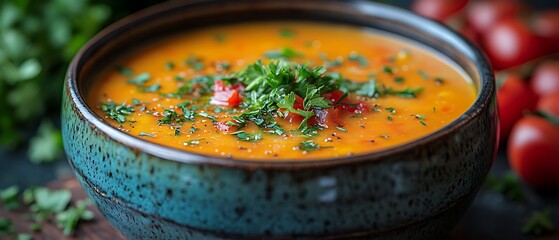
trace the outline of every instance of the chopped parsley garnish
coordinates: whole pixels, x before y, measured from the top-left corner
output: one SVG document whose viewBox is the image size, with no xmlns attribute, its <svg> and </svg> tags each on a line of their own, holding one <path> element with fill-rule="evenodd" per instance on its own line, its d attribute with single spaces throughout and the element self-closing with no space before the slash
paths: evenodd
<svg viewBox="0 0 559 240">
<path fill-rule="evenodd" d="M 323 148 L 331 148 L 334 146 L 321 146 L 316 143 L 312 140 L 308 140 L 301 142 L 298 146 L 299 150 L 306 151 L 304 152 L 309 152 Z"/>
<path fill-rule="evenodd" d="M 140 132 L 139 135 L 139 136 L 154 137 L 156 136 L 153 134 L 148 133 L 144 132 Z"/>
<path fill-rule="evenodd" d="M 393 71 L 391 67 L 389 66 L 384 66 L 383 69 L 384 72 L 389 74 L 393 74 Z"/>
<path fill-rule="evenodd" d="M 242 140 L 240 141 L 256 142 L 263 138 L 261 133 L 253 134 L 249 134 L 243 131 L 237 131 L 237 132 L 230 133 L 238 138 L 236 139 Z"/>
<path fill-rule="evenodd" d="M 418 70 L 417 73 L 425 80 L 429 80 L 430 78 L 428 74 L 424 71 L 422 70 Z"/>
<path fill-rule="evenodd" d="M 106 115 L 110 118 L 117 121 L 117 122 L 121 124 L 127 121 L 126 116 L 131 114 L 135 111 L 134 107 L 130 106 L 131 105 L 126 105 L 126 102 L 123 103 L 119 105 L 112 101 L 108 101 L 110 102 L 101 105 L 101 108 Z"/>
<path fill-rule="evenodd" d="M 209 119 L 213 122 L 215 123 L 217 121 L 215 117 L 205 112 L 200 112 L 196 114 L 197 116 L 204 117 Z"/>
<path fill-rule="evenodd" d="M 369 62 L 366 58 L 355 52 L 351 52 L 348 57 L 348 59 L 349 61 L 358 62 L 361 67 L 365 67 L 369 66 Z"/>
<path fill-rule="evenodd" d="M 427 126 L 427 124 L 423 121 L 425 120 L 425 116 L 421 114 L 416 114 L 414 115 L 410 115 L 412 116 L 416 119 L 418 119 L 421 124 L 425 126 Z"/>
<path fill-rule="evenodd" d="M 439 86 L 443 84 L 444 83 L 444 79 L 439 77 L 438 77 L 434 79 L 435 85 Z"/>
<path fill-rule="evenodd" d="M 173 70 L 175 66 L 176 65 L 172 62 L 170 61 L 165 64 L 165 69 L 171 71 L 169 70 Z"/>
<path fill-rule="evenodd" d="M 279 35 L 284 38 L 294 38 L 295 36 L 295 32 L 291 29 L 280 29 L 279 31 Z"/>
<path fill-rule="evenodd" d="M 336 129 L 338 129 L 340 131 L 344 132 L 348 132 L 348 130 L 344 128 L 337 126 L 336 125 Z"/>
<path fill-rule="evenodd" d="M 143 103 L 139 100 L 135 98 L 132 98 L 132 102 L 134 106 L 137 106 L 142 104 Z"/>
<path fill-rule="evenodd" d="M 523 233 L 537 236 L 542 235 L 556 231 L 555 227 L 551 219 L 551 213 L 552 213 L 550 209 L 546 209 L 542 211 L 536 211 L 532 212 L 530 216 L 524 223 L 522 230 Z"/>
<path fill-rule="evenodd" d="M 401 77 L 396 77 L 394 78 L 394 82 L 400 84 L 404 82 L 405 81 L 404 77 L 399 76 Z"/>
<path fill-rule="evenodd" d="M 339 57 L 332 60 L 329 60 L 327 55 L 323 53 L 322 53 L 318 55 L 319 57 L 323 62 L 323 64 L 326 68 L 335 67 L 341 66 L 343 63 L 343 58 Z"/>
<path fill-rule="evenodd" d="M 219 70 L 228 71 L 230 69 L 231 65 L 231 63 L 226 61 L 222 61 L 217 63 L 216 62 L 218 69 Z"/>
<path fill-rule="evenodd" d="M 377 92 L 376 81 L 376 79 L 375 78 L 371 78 L 369 82 L 362 85 L 361 86 L 355 93 L 359 95 L 370 97 L 374 97 Z"/>
<path fill-rule="evenodd" d="M 186 66 L 190 67 L 196 71 L 200 71 L 200 70 L 204 69 L 205 65 L 203 61 L 202 61 L 197 57 L 192 55 L 190 56 L 189 56 L 185 62 Z"/>
<path fill-rule="evenodd" d="M 190 133 L 194 133 L 198 130 L 200 130 L 200 128 L 196 128 L 193 126 L 191 126 L 189 130 Z"/>
<path fill-rule="evenodd" d="M 270 50 L 265 52 L 264 56 L 271 59 L 277 59 L 281 58 L 286 59 L 298 58 L 303 57 L 303 54 L 300 53 L 291 48 L 288 47 L 284 47 L 278 50 Z"/>
<path fill-rule="evenodd" d="M 193 145 L 199 145 L 204 138 L 199 138 L 201 139 L 195 139 L 187 141 L 183 143 L 184 146 Z"/>
<path fill-rule="evenodd" d="M 381 91 L 381 95 L 385 94 L 388 95 L 394 95 L 403 98 L 416 98 L 418 94 L 422 92 L 424 88 L 420 87 L 412 88 L 408 87 L 404 87 L 406 88 L 402 90 L 395 90 L 389 87 L 387 87 L 383 89 L 385 90 L 383 91 Z"/>
<path fill-rule="evenodd" d="M 395 109 L 392 107 L 388 107 L 384 109 L 390 112 L 390 113 L 395 114 L 397 112 L 396 109 Z"/>
<path fill-rule="evenodd" d="M 220 43 L 223 43 L 227 41 L 227 37 L 226 35 L 221 33 L 218 33 L 214 35 L 214 40 Z"/>
<path fill-rule="evenodd" d="M 117 66 L 116 69 L 119 73 L 127 77 L 129 77 L 133 75 L 133 73 L 132 69 L 131 69 L 127 67 L 121 66 Z"/>
<path fill-rule="evenodd" d="M 389 136 L 387 135 L 380 135 L 378 136 L 385 139 L 389 139 Z"/>
<path fill-rule="evenodd" d="M 224 111 L 224 109 L 220 107 L 217 107 L 212 111 L 217 114 L 218 113 L 220 113 Z"/>
<path fill-rule="evenodd" d="M 141 85 L 150 80 L 151 76 L 149 73 L 142 73 L 132 78 L 127 81 L 128 83 L 137 85 Z"/>
<path fill-rule="evenodd" d="M 394 120 L 393 119 L 393 117 L 391 116 L 387 116 L 387 119 L 390 121 Z"/>
<path fill-rule="evenodd" d="M 187 119 L 183 116 L 171 109 L 165 109 L 163 113 L 163 118 L 162 118 L 158 120 L 158 124 L 182 125 Z"/>
<path fill-rule="evenodd" d="M 156 83 L 157 84 L 155 84 L 148 86 L 138 86 L 138 90 L 142 92 L 147 92 L 151 93 L 156 92 L 161 88 L 161 85 Z"/>
</svg>

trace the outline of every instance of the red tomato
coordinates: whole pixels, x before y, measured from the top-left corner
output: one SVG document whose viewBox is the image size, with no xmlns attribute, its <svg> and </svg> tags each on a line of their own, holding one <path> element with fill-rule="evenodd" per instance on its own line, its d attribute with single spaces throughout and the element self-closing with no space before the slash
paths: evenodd
<svg viewBox="0 0 559 240">
<path fill-rule="evenodd" d="M 465 37 L 469 40 L 477 45 L 479 45 L 479 42 L 480 36 L 471 26 L 467 25 L 464 26 L 457 30 L 461 35 Z"/>
<path fill-rule="evenodd" d="M 508 143 L 508 156 L 511 167 L 530 185 L 537 188 L 548 188 L 559 187 L 559 126 L 553 124 L 549 121 L 543 118 L 535 116 L 529 116 L 522 119 L 515 125 Z"/>
<path fill-rule="evenodd" d="M 342 122 L 342 117 L 346 115 L 366 112 L 369 110 L 365 102 L 359 102 L 355 103 L 350 99 L 344 99 L 339 103 L 338 103 L 343 96 L 344 92 L 337 90 L 321 95 L 326 99 L 332 102 L 334 106 L 330 108 L 326 109 L 313 109 L 315 115 L 308 120 L 308 124 L 313 125 L 318 125 L 324 127 L 330 127 L 339 125 L 344 122 Z M 300 123 L 304 118 L 297 114 L 289 113 L 284 117 L 290 122 Z M 300 96 L 296 96 L 296 101 L 294 105 L 294 109 L 303 109 L 303 100 Z M 280 111 L 284 111 L 281 108 Z"/>
<path fill-rule="evenodd" d="M 537 104 L 538 97 L 524 81 L 519 77 L 515 75 L 508 75 L 503 84 L 499 89 L 497 95 L 498 106 L 500 114 L 500 129 L 501 127 L 500 136 L 501 142 L 504 142 L 507 138 L 513 126 L 519 119 L 523 117 L 524 112 L 534 110 Z"/>
<path fill-rule="evenodd" d="M 557 93 L 547 95 L 542 97 L 538 102 L 537 109 L 546 112 L 555 116 L 559 117 L 559 92 L 555 92 Z"/>
<path fill-rule="evenodd" d="M 555 93 L 559 93 L 559 61 L 547 61 L 537 66 L 534 72 L 531 82 L 531 87 L 539 96 L 543 96 Z"/>
<path fill-rule="evenodd" d="M 555 9 L 553 10 L 549 10 L 543 11 L 538 13 L 535 17 L 534 25 L 536 33 L 541 36 L 554 38 L 559 40 L 559 9 Z"/>
<path fill-rule="evenodd" d="M 210 104 L 217 105 L 229 106 L 233 107 L 238 106 L 242 101 L 242 97 L 241 99 L 240 92 L 245 88 L 239 83 L 234 85 L 230 85 L 226 84 L 221 80 L 216 80 L 213 87 L 214 94 L 211 99 Z"/>
<path fill-rule="evenodd" d="M 412 10 L 417 13 L 421 15 L 438 21 L 442 21 L 446 19 L 457 12 L 461 9 L 467 4 L 468 0 L 415 0 L 412 4 Z"/>
<path fill-rule="evenodd" d="M 510 18 L 518 16 L 522 9 L 526 9 L 526 6 L 522 5 L 517 1 L 502 0 L 498 0 L 490 1 L 483 0 L 481 1 L 474 1 L 470 2 L 466 8 L 466 14 L 467 20 L 474 30 L 480 33 L 487 33 L 490 27 L 491 27 L 498 22 L 503 19 Z"/>
<path fill-rule="evenodd" d="M 540 38 L 535 35 L 528 27 L 525 23 L 518 19 L 510 18 L 501 21 L 489 28 L 489 30 L 484 34 L 483 45 L 491 61 L 496 69 L 504 69 L 519 65 L 542 55 L 546 52 L 545 45 Z"/>
<path fill-rule="evenodd" d="M 286 119 L 291 123 L 299 123 L 304 120 L 304 117 L 294 113 L 288 112 L 284 119 Z M 303 106 L 304 100 L 304 99 L 297 95 L 295 95 L 295 98 L 294 109 L 298 109 L 299 110 L 304 109 L 304 104 Z M 280 111 L 285 112 L 285 109 L 280 109 Z"/>
</svg>

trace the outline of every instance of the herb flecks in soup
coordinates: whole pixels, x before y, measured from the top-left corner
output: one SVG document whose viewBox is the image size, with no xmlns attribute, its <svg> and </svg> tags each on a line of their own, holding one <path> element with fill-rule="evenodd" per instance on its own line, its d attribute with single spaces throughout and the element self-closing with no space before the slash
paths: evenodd
<svg viewBox="0 0 559 240">
<path fill-rule="evenodd" d="M 118 62 L 116 67 L 101 75 L 89 95 L 89 101 L 97 113 L 118 129 L 148 141 L 188 151 L 209 155 L 247 159 L 298 160 L 345 156 L 381 150 L 419 138 L 435 131 L 455 120 L 473 103 L 476 93 L 470 81 L 449 62 L 424 49 L 399 39 L 366 29 L 339 25 L 297 22 L 267 22 L 240 24 L 202 29 L 163 39 L 143 47 Z"/>
</svg>

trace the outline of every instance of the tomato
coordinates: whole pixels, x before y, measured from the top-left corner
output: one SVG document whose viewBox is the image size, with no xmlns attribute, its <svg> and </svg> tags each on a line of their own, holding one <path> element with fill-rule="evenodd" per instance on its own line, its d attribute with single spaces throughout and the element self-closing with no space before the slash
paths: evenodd
<svg viewBox="0 0 559 240">
<path fill-rule="evenodd" d="M 315 115 L 308 119 L 308 125 L 318 125 L 325 128 L 340 125 L 342 122 L 342 117 L 352 114 L 357 114 L 369 111 L 369 110 L 365 102 L 356 102 L 347 98 L 342 99 L 345 93 L 339 90 L 336 90 L 331 92 L 323 94 L 322 97 L 332 102 L 332 107 L 325 109 L 312 109 Z M 298 123 L 303 121 L 303 117 L 297 114 L 292 113 L 288 113 L 285 117 L 289 122 L 294 122 Z M 296 100 L 294 106 L 295 109 L 303 109 L 303 99 L 296 95 Z M 283 112 L 285 110 L 281 109 L 279 110 Z"/>
<path fill-rule="evenodd" d="M 510 18 L 501 21 L 490 27 L 484 36 L 483 45 L 491 61 L 496 69 L 504 69 L 519 65 L 542 55 L 546 52 L 545 47 L 540 38 L 535 35 L 528 27 L 525 23 L 518 19 Z"/>
<path fill-rule="evenodd" d="M 547 61 L 537 66 L 534 72 L 531 82 L 531 87 L 539 96 L 543 96 L 555 93 L 559 93 L 559 61 Z"/>
<path fill-rule="evenodd" d="M 554 38 L 559 40 L 559 10 L 555 9 L 553 10 L 549 10 L 543 11 L 538 13 L 535 17 L 534 23 L 535 23 L 534 27 L 537 34 L 541 36 Z"/>
<path fill-rule="evenodd" d="M 517 1 L 501 0 L 495 0 L 493 1 L 474 1 L 470 2 L 466 8 L 466 16 L 467 20 L 474 30 L 480 33 L 485 33 L 495 24 L 501 20 L 508 18 L 512 18 L 518 16 L 522 9 L 526 9 L 526 7 Z"/>
<path fill-rule="evenodd" d="M 537 108 L 538 110 L 546 112 L 555 116 L 559 117 L 559 92 L 555 92 L 557 93 L 547 95 L 542 97 L 538 102 Z"/>
<path fill-rule="evenodd" d="M 239 83 L 235 84 L 236 85 L 225 84 L 225 82 L 221 80 L 216 80 L 213 87 L 214 94 L 211 99 L 210 104 L 234 107 L 239 105 L 242 101 L 242 97 L 240 96 L 240 92 L 244 89 L 243 85 Z"/>
<path fill-rule="evenodd" d="M 460 10 L 467 4 L 468 0 L 415 0 L 412 4 L 412 10 L 417 13 L 421 15 L 438 21 L 442 21 L 446 19 Z"/>
<path fill-rule="evenodd" d="M 302 122 L 304 119 L 304 117 L 300 115 L 294 113 L 288 112 L 284 119 L 286 119 L 291 123 L 293 122 L 298 123 Z M 297 95 L 295 95 L 295 102 L 293 107 L 296 109 L 300 110 L 304 109 L 304 99 Z M 280 109 L 281 112 L 285 112 L 285 109 Z"/>
<path fill-rule="evenodd" d="M 529 116 L 522 119 L 515 125 L 508 143 L 508 156 L 511 167 L 530 185 L 537 188 L 554 188 L 559 187 L 559 126 L 553 124 L 549 121 L 541 117 L 533 116 Z"/>
<path fill-rule="evenodd" d="M 527 111 L 533 111 L 537 105 L 538 97 L 532 90 L 527 83 L 526 83 L 519 77 L 515 75 L 510 75 L 505 78 L 503 85 L 499 89 L 497 95 L 498 106 L 500 114 L 500 128 L 501 126 L 500 136 L 501 142 L 504 142 L 507 138 L 513 126 L 523 115 Z"/>
</svg>

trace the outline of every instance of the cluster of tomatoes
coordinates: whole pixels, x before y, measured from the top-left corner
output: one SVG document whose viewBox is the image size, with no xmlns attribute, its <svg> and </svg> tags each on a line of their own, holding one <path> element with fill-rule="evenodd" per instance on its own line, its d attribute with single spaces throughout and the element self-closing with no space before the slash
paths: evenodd
<svg viewBox="0 0 559 240">
<path fill-rule="evenodd" d="M 537 188 L 559 188 L 559 53 L 559 9 L 539 11 L 534 11 L 526 2 L 511 0 L 414 0 L 412 10 L 419 14 L 444 23 L 453 28 L 484 50 L 491 61 L 497 76 L 498 91 L 497 95 L 500 114 L 501 138 L 501 147 L 507 145 L 507 152 L 511 167 L 528 183 Z"/>
</svg>

